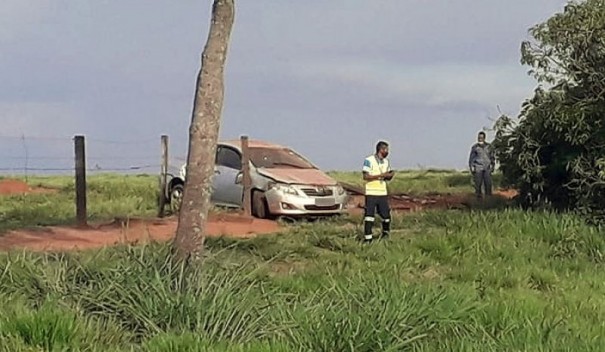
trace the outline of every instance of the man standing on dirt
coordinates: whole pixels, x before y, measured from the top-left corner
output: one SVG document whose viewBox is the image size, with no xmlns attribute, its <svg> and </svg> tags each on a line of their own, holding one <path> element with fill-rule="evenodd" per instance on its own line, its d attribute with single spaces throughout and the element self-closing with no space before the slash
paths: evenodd
<svg viewBox="0 0 605 352">
<path fill-rule="evenodd" d="M 389 144 L 383 141 L 379 141 L 376 146 L 376 150 L 375 154 L 368 157 L 364 160 L 363 169 L 363 178 L 365 182 L 365 203 L 364 226 L 364 242 L 368 243 L 373 240 L 372 232 L 375 221 L 375 214 L 377 209 L 382 221 L 382 233 L 381 238 L 385 239 L 388 238 L 390 231 L 390 224 L 391 220 L 387 186 L 386 182 L 391 180 L 394 176 L 394 172 L 391 168 L 390 162 L 387 158 L 389 151 Z"/>
<path fill-rule="evenodd" d="M 491 175 L 495 168 L 495 157 L 491 145 L 485 141 L 487 135 L 483 132 L 479 132 L 478 137 L 478 142 L 472 146 L 469 158 L 469 167 L 474 179 L 475 193 L 478 199 L 482 198 L 482 186 L 484 186 L 486 196 L 491 196 L 492 192 L 492 179 Z"/>
</svg>

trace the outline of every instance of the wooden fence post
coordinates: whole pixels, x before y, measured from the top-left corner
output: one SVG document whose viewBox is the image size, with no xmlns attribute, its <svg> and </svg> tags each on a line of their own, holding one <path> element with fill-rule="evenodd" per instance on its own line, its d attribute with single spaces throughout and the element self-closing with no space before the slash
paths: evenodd
<svg viewBox="0 0 605 352">
<path fill-rule="evenodd" d="M 161 135 L 161 166 L 159 188 L 159 209 L 158 216 L 163 218 L 165 206 L 167 202 L 166 191 L 167 184 L 168 164 L 168 153 L 169 137 L 166 135 Z"/>
<path fill-rule="evenodd" d="M 87 227 L 87 207 L 86 184 L 86 168 L 85 145 L 85 136 L 79 135 L 74 137 L 75 155 L 75 177 L 76 199 L 76 213 L 77 225 L 81 227 Z"/>
<path fill-rule="evenodd" d="M 251 200 L 251 181 L 249 155 L 249 143 L 248 136 L 241 136 L 242 161 L 243 191 L 243 207 L 245 216 L 252 216 L 251 207 L 252 207 Z"/>
</svg>

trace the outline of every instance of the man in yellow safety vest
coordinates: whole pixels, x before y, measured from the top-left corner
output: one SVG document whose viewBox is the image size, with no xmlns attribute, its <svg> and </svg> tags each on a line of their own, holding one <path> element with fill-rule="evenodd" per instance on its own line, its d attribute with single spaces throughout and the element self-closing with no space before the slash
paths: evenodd
<svg viewBox="0 0 605 352">
<path fill-rule="evenodd" d="M 373 239 L 372 232 L 375 220 L 376 209 L 382 221 L 382 233 L 381 238 L 385 239 L 388 238 L 390 231 L 390 224 L 391 220 L 387 186 L 386 182 L 392 180 L 394 172 L 391 168 L 390 162 L 387 158 L 389 151 L 389 146 L 387 142 L 381 141 L 376 144 L 376 153 L 366 158 L 363 165 L 363 178 L 365 182 L 365 203 L 364 226 L 364 242 L 371 242 Z"/>
</svg>

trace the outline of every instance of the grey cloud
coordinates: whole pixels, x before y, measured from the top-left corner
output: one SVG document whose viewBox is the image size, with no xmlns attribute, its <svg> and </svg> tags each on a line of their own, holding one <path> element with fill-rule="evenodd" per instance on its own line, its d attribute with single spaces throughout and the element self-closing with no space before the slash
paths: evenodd
<svg viewBox="0 0 605 352">
<path fill-rule="evenodd" d="M 326 168 L 358 168 L 359 161 L 379 138 L 390 139 L 394 146 L 393 159 L 398 167 L 422 165 L 463 167 L 468 145 L 473 140 L 477 129 L 489 123 L 488 116 L 494 116 L 496 103 L 513 112 L 534 85 L 518 62 L 520 40 L 526 37 L 527 28 L 562 8 L 563 0 L 504 1 L 439 0 L 382 0 L 282 1 L 240 0 L 227 67 L 227 92 L 221 136 L 236 137 L 243 133 L 292 145 Z M 85 133 L 100 140 L 153 140 L 149 143 L 122 152 L 144 155 L 158 153 L 154 139 L 164 132 L 171 136 L 173 155 L 184 155 L 195 81 L 208 24 L 210 0 L 148 1 L 143 0 L 76 2 L 65 0 L 8 0 L 8 19 L 0 24 L 0 102 L 4 107 L 69 106 L 64 119 L 52 119 L 45 114 L 23 115 L 23 129 L 33 124 L 54 126 L 40 133 Z M 91 155 L 119 154 L 122 147 L 91 143 Z M 17 123 L 0 114 L 2 125 Z"/>
</svg>

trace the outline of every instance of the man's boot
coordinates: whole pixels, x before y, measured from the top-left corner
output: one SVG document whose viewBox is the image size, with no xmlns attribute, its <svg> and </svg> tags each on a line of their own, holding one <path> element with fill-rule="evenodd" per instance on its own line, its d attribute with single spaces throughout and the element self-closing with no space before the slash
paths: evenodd
<svg viewBox="0 0 605 352">
<path fill-rule="evenodd" d="M 387 218 L 382 220 L 382 230 L 381 239 L 383 239 L 385 240 L 389 238 L 390 234 L 390 227 L 391 219 L 389 218 Z"/>
<path fill-rule="evenodd" d="M 375 221 L 375 217 L 366 216 L 364 219 L 364 235 L 363 242 L 366 243 L 372 242 L 373 238 L 372 233 L 373 226 Z"/>
</svg>

